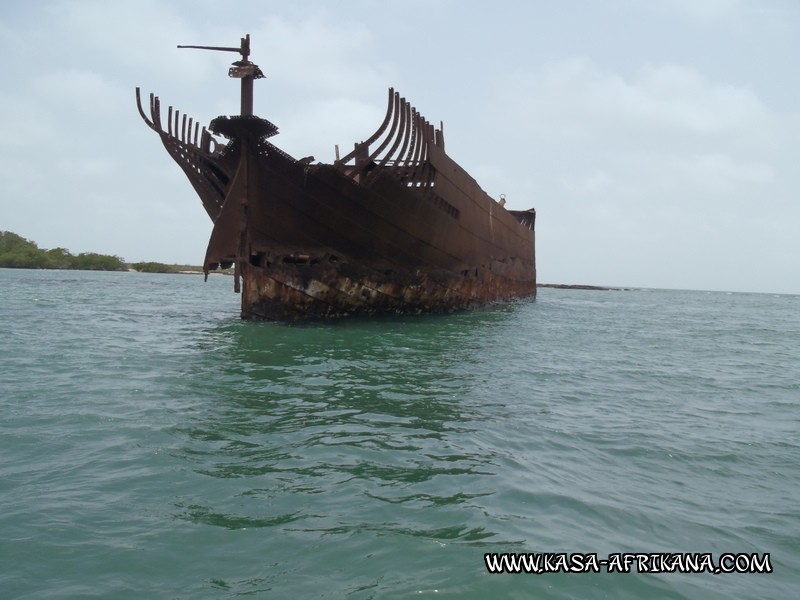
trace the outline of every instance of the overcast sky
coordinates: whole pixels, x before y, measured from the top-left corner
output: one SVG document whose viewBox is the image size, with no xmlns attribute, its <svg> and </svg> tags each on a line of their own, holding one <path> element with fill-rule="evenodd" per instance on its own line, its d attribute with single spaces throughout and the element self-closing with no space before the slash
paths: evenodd
<svg viewBox="0 0 800 600">
<path fill-rule="evenodd" d="M 303 2 L 298 1 L 39 0 L 0 3 L 0 230 L 12 230 L 44 247 L 117 254 L 127 260 L 201 264 L 212 225 L 189 182 L 136 112 L 134 90 L 138 85 L 206 125 L 216 115 L 238 113 L 238 81 L 226 77 L 233 54 L 176 49 L 177 43 L 236 46 L 241 35 L 251 33 L 253 59 L 268 77 L 255 83 L 255 112 L 280 127 L 274 143 L 297 158 L 313 154 L 318 161 L 331 162 L 336 144 L 345 152 L 370 135 L 383 118 L 387 87 L 394 86 L 433 123 L 444 121 L 448 154 L 471 173 L 491 196 L 507 195 L 508 207 L 537 209 L 537 254 L 539 282 L 800 294 L 800 3 L 796 0 L 536 0 L 478 2 L 441 0 Z"/>
</svg>

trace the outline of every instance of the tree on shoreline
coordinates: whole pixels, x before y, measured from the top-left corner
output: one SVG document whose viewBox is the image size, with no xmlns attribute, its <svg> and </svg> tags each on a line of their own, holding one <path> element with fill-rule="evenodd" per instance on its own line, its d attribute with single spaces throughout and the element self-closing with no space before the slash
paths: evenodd
<svg viewBox="0 0 800 600">
<path fill-rule="evenodd" d="M 26 239 L 13 232 L 5 231 L 0 231 L 0 268 L 55 269 L 86 270 L 121 271 L 128 270 L 121 257 L 94 253 L 81 253 L 73 256 L 66 248 L 55 248 L 50 250 L 40 249 L 35 242 Z"/>
</svg>

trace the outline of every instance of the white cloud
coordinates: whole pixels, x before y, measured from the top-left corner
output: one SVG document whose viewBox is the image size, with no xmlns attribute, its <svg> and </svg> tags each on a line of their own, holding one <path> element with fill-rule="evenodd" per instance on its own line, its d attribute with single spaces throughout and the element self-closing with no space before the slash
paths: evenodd
<svg viewBox="0 0 800 600">
<path fill-rule="evenodd" d="M 572 58 L 556 61 L 538 69 L 509 73 L 498 87 L 503 90 L 502 97 L 495 100 L 507 107 L 505 123 L 508 130 L 528 134 L 555 134 L 578 138 L 598 134 L 612 137 L 633 136 L 640 140 L 649 135 L 693 141 L 704 136 L 726 136 L 737 144 L 762 144 L 775 128 L 766 109 L 751 89 L 711 81 L 692 68 L 678 65 L 645 65 L 629 80 L 614 72 L 602 70 L 587 58 Z"/>
<path fill-rule="evenodd" d="M 613 182 L 613 178 L 606 169 L 597 168 L 585 176 L 579 176 L 573 179 L 562 179 L 563 187 L 570 192 L 582 195 L 594 195 L 608 189 Z"/>
<path fill-rule="evenodd" d="M 741 195 L 753 188 L 770 186 L 780 178 L 777 149 L 786 144 L 784 129 L 793 118 L 771 113 L 751 89 L 711 81 L 693 68 L 674 65 L 644 65 L 632 78 L 598 68 L 586 58 L 560 60 L 526 72 L 516 71 L 503 77 L 502 96 L 491 99 L 502 107 L 497 122 L 507 136 L 546 150 L 527 162 L 537 169 L 539 180 L 550 178 L 561 187 L 561 194 L 604 194 L 615 202 L 651 197 L 661 192 L 680 190 L 683 197 Z"/>
<path fill-rule="evenodd" d="M 117 85 L 95 72 L 74 68 L 67 68 L 43 73 L 33 78 L 31 88 L 36 100 L 45 102 L 53 108 L 63 112 L 73 118 L 78 115 L 83 116 L 87 115 L 97 118 L 113 115 L 127 99 L 130 104 L 130 98 L 125 96 Z"/>
<path fill-rule="evenodd" d="M 117 167 L 116 162 L 108 157 L 96 156 L 82 156 L 80 157 L 65 157 L 57 160 L 55 164 L 55 174 L 61 177 L 73 177 L 85 180 L 91 185 L 98 178 L 112 175 Z"/>
<path fill-rule="evenodd" d="M 726 260 L 739 262 L 739 270 L 753 272 L 758 256 L 765 253 L 785 257 L 790 238 L 783 233 L 766 234 L 776 214 L 800 216 L 789 198 L 799 183 L 791 157 L 799 160 L 797 116 L 773 112 L 751 88 L 711 79 L 695 68 L 676 64 L 644 64 L 632 74 L 601 68 L 588 58 L 569 58 L 499 75 L 501 93 L 489 101 L 500 106 L 495 122 L 512 146 L 525 146 L 526 152 L 511 157 L 505 167 L 518 187 L 507 189 L 511 201 L 537 206 L 540 270 L 543 280 L 678 287 L 699 287 L 703 277 L 731 278 L 731 270 L 718 266 Z M 741 243 L 755 235 L 764 239 L 747 249 Z M 638 273 L 627 281 L 616 273 Z M 756 230 L 752 226 L 757 218 L 765 223 Z M 733 282 L 716 287 L 737 288 Z M 800 245 L 787 252 L 796 256 Z"/>
<path fill-rule="evenodd" d="M 46 31 L 47 39 L 43 38 L 44 30 L 38 30 L 39 48 L 51 50 L 56 47 L 62 52 L 50 58 L 57 60 L 65 58 L 75 59 L 75 68 L 92 70 L 99 68 L 111 73 L 122 68 L 143 69 L 159 77 L 170 78 L 180 82 L 189 83 L 206 80 L 213 75 L 214 58 L 205 61 L 197 60 L 186 51 L 177 51 L 176 44 L 209 43 L 192 39 L 198 35 L 198 28 L 192 21 L 191 6 L 185 6 L 185 11 L 180 11 L 181 4 L 154 0 L 146 0 L 107 2 L 103 0 L 64 0 L 57 2 L 43 4 L 41 19 L 51 21 Z M 212 24 L 208 23 L 200 31 L 213 30 Z"/>
<path fill-rule="evenodd" d="M 318 161 L 333 162 L 335 155 L 335 145 L 339 144 L 340 154 L 343 156 L 352 150 L 354 142 L 360 141 L 369 137 L 382 121 L 385 113 L 385 107 L 347 97 L 332 96 L 324 98 L 314 98 L 297 104 L 281 121 L 281 136 L 280 143 L 291 153 L 306 155 L 313 154 Z"/>
<path fill-rule="evenodd" d="M 742 186 L 757 186 L 774 183 L 775 175 L 773 168 L 765 164 L 738 162 L 730 156 L 722 154 L 693 155 L 677 158 L 672 156 L 669 161 L 665 161 L 666 168 L 676 175 L 676 179 L 694 188 L 711 193 L 730 194 L 742 190 Z"/>
<path fill-rule="evenodd" d="M 367 63 L 358 60 L 359 55 L 371 52 L 373 45 L 373 35 L 364 24 L 354 20 L 342 23 L 340 27 L 331 27 L 330 18 L 324 10 L 311 12 L 301 20 L 290 21 L 283 17 L 267 16 L 257 28 L 261 57 L 282 56 L 282 60 L 269 62 L 265 61 L 263 67 L 267 75 L 296 86 L 330 94 L 357 94 L 368 90 L 379 81 L 382 88 L 385 77 L 375 69 L 381 62 L 372 60 Z"/>
<path fill-rule="evenodd" d="M 674 12 L 693 21 L 706 22 L 714 21 L 725 18 L 737 13 L 743 9 L 746 4 L 745 0 L 651 0 L 654 7 L 665 11 Z"/>
</svg>

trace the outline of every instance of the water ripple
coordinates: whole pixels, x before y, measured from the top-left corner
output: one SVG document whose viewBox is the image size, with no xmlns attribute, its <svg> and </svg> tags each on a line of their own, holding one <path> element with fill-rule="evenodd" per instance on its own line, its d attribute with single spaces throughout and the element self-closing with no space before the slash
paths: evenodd
<svg viewBox="0 0 800 600">
<path fill-rule="evenodd" d="M 798 401 L 800 314 L 797 297 L 662 291 L 607 292 L 543 291 L 538 300 L 475 313 L 292 326 L 239 322 L 229 280 L 153 275 L 0 271 L 3 323 L 4 395 L 0 417 L 6 460 L 0 463 L 4 568 L 0 583 L 10 597 L 223 597 L 240 596 L 389 598 L 410 596 L 580 598 L 781 598 L 790 597 L 800 573 Z M 483 552 L 771 552 L 776 572 L 771 575 L 590 574 L 586 575 L 488 576 L 483 565 Z"/>
</svg>

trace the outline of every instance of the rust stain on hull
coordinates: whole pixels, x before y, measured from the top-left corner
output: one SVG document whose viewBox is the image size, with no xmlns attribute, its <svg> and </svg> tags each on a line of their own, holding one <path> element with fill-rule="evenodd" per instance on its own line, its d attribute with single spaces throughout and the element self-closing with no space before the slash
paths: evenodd
<svg viewBox="0 0 800 600">
<path fill-rule="evenodd" d="M 262 75 L 258 67 L 249 62 L 249 35 L 238 48 L 200 47 L 242 53 L 242 60 L 235 63 L 230 76 L 242 78 L 242 116 L 215 118 L 206 129 L 169 108 L 165 127 L 158 98 L 151 94 L 147 116 L 137 87 L 137 104 L 142 118 L 160 137 L 166 149 L 184 171 L 214 224 L 204 263 L 206 273 L 221 266 L 235 266 L 235 288 L 242 293 L 242 318 L 292 321 L 310 318 L 336 318 L 357 315 L 435 313 L 462 310 L 521 297 L 536 297 L 534 210 L 509 211 L 491 197 L 445 153 L 443 131 L 432 126 L 404 99 L 390 88 L 385 118 L 375 133 L 333 164 L 315 163 L 313 157 L 296 160 L 266 140 L 277 133 L 276 125 L 252 115 L 252 80 Z"/>
<path fill-rule="evenodd" d="M 396 273 L 375 279 L 375 274 L 369 272 L 344 274 L 340 269 L 317 265 L 301 267 L 280 265 L 265 269 L 247 265 L 243 270 L 243 317 L 287 321 L 292 321 L 310 318 L 325 319 L 360 315 L 444 313 L 477 308 L 492 303 L 535 295 L 535 284 L 508 279 L 488 272 L 481 272 L 478 276 L 462 277 L 442 275 L 438 277 L 427 272 L 419 272 L 400 275 Z"/>
</svg>

